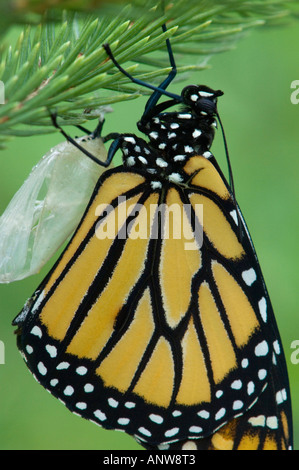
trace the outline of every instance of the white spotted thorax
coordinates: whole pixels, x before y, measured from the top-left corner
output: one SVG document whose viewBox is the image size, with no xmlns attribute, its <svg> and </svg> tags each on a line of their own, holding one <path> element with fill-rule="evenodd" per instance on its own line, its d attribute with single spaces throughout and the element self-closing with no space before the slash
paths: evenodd
<svg viewBox="0 0 299 470">
<path fill-rule="evenodd" d="M 160 188 L 162 180 L 180 184 L 185 182 L 186 176 L 182 170 L 188 159 L 194 155 L 202 155 L 208 159 L 212 154 L 209 150 L 212 143 L 217 125 L 215 116 L 217 97 L 221 96 L 222 92 L 213 90 L 207 87 L 191 85 L 185 88 L 182 93 L 183 103 L 184 108 L 177 112 L 163 112 L 144 122 L 139 120 L 138 127 L 149 139 L 149 143 L 133 134 L 125 134 L 120 136 L 120 147 L 123 153 L 124 164 L 135 170 L 144 170 L 156 176 L 152 178 L 152 189 Z"/>
</svg>

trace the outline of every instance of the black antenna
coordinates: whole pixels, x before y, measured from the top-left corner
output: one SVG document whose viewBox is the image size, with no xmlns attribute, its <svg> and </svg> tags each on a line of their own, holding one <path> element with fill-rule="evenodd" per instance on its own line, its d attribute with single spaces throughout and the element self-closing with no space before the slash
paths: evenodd
<svg viewBox="0 0 299 470">
<path fill-rule="evenodd" d="M 239 233 L 239 241 L 243 240 L 242 239 L 243 231 L 242 233 L 241 218 L 239 212 L 235 194 L 235 187 L 233 178 L 233 174 L 229 156 L 229 154 L 226 137 L 225 134 L 222 122 L 219 115 L 218 111 L 216 111 L 216 115 L 221 128 L 223 139 L 226 157 L 228 167 L 229 177 L 229 183 L 231 190 L 233 200 L 236 210 L 238 223 Z"/>
</svg>

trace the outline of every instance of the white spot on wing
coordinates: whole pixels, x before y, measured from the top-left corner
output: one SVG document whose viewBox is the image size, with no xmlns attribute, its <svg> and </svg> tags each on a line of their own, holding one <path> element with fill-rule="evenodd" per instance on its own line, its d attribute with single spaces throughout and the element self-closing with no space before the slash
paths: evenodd
<svg viewBox="0 0 299 470">
<path fill-rule="evenodd" d="M 208 411 L 204 410 L 203 410 L 199 412 L 198 411 L 197 415 L 202 418 L 204 419 L 208 419 L 210 417 L 210 413 Z"/>
<path fill-rule="evenodd" d="M 37 366 L 37 368 L 40 374 L 44 376 L 47 374 L 47 369 L 43 363 L 41 362 L 39 362 Z"/>
<path fill-rule="evenodd" d="M 242 277 L 245 283 L 250 287 L 257 278 L 255 270 L 252 268 L 249 269 L 242 272 Z"/>
<path fill-rule="evenodd" d="M 129 418 L 119 418 L 117 422 L 119 422 L 117 423 L 121 425 L 125 425 L 129 424 L 130 420 Z"/>
<path fill-rule="evenodd" d="M 142 434 L 149 437 L 151 436 L 151 432 L 145 428 L 144 427 L 140 427 L 139 429 L 138 427 L 138 431 Z"/>
<path fill-rule="evenodd" d="M 266 379 L 265 378 L 267 375 L 267 371 L 264 369 L 260 369 L 258 372 L 258 376 L 260 380 Z"/>
<path fill-rule="evenodd" d="M 265 323 L 267 320 L 267 305 L 265 297 L 262 297 L 258 303 L 259 310 L 262 318 Z"/>
<path fill-rule="evenodd" d="M 172 437 L 176 435 L 179 431 L 179 428 L 177 427 L 170 429 L 166 431 L 164 435 L 167 437 Z"/>
<path fill-rule="evenodd" d="M 278 427 L 278 420 L 276 416 L 270 416 L 272 417 L 267 417 L 266 421 L 266 425 L 271 429 L 277 429 Z"/>
<path fill-rule="evenodd" d="M 86 374 L 88 370 L 85 366 L 80 366 L 76 368 L 76 372 L 77 374 L 82 376 Z"/>
<path fill-rule="evenodd" d="M 151 187 L 153 190 L 162 188 L 162 183 L 158 181 L 152 181 L 151 183 Z"/>
<path fill-rule="evenodd" d="M 64 395 L 69 396 L 71 396 L 74 392 L 74 388 L 72 386 L 68 385 L 64 390 Z"/>
<path fill-rule="evenodd" d="M 136 404 L 133 402 L 126 402 L 125 405 L 126 408 L 130 409 L 135 408 Z"/>
<path fill-rule="evenodd" d="M 159 415 L 154 414 L 150 414 L 149 416 L 150 420 L 158 424 L 164 423 L 163 422 L 163 418 Z"/>
<path fill-rule="evenodd" d="M 236 210 L 232 210 L 230 213 L 231 217 L 232 217 L 236 224 L 237 226 L 238 224 L 238 219 Z"/>
<path fill-rule="evenodd" d="M 243 403 L 241 400 L 238 400 L 234 401 L 233 405 L 233 409 L 236 410 L 238 410 L 242 408 L 244 404 Z"/>
<path fill-rule="evenodd" d="M 57 356 L 57 348 L 55 346 L 47 344 L 45 347 L 46 351 L 47 351 L 51 358 L 53 358 Z"/>
<path fill-rule="evenodd" d="M 280 351 L 280 346 L 278 340 L 275 340 L 273 343 L 274 351 L 277 353 L 275 354 L 280 354 L 281 350 Z"/>
<path fill-rule="evenodd" d="M 219 420 L 226 414 L 226 410 L 225 408 L 221 408 L 216 414 L 215 416 L 215 420 Z"/>
<path fill-rule="evenodd" d="M 203 429 L 199 426 L 196 426 L 194 425 L 189 428 L 189 432 L 194 433 L 198 433 L 202 432 Z"/>
<path fill-rule="evenodd" d="M 157 166 L 162 167 L 160 168 L 164 168 L 168 166 L 168 163 L 164 160 L 161 158 L 157 158 L 156 161 Z"/>
<path fill-rule="evenodd" d="M 96 410 L 94 413 L 94 414 L 96 417 L 97 418 L 101 421 L 103 421 L 107 419 L 106 415 L 100 410 Z"/>
<path fill-rule="evenodd" d="M 247 358 L 244 358 L 241 363 L 242 368 L 247 368 L 249 364 L 249 362 Z"/>
<path fill-rule="evenodd" d="M 56 368 L 57 370 L 61 370 L 68 369 L 68 368 L 70 365 L 69 363 L 64 361 L 64 362 L 59 363 Z"/>
<path fill-rule="evenodd" d="M 39 337 L 40 338 L 42 337 L 42 333 L 41 329 L 37 326 L 34 326 L 31 331 L 31 335 L 32 334 Z"/>
<path fill-rule="evenodd" d="M 242 387 L 242 381 L 240 380 L 234 380 L 231 385 L 231 388 L 237 390 L 241 389 Z"/>
<path fill-rule="evenodd" d="M 268 343 L 264 340 L 255 347 L 255 355 L 259 357 L 262 356 L 266 356 L 268 354 L 269 350 Z"/>
<path fill-rule="evenodd" d="M 118 405 L 120 403 L 116 400 L 112 398 L 109 398 L 108 401 L 109 405 L 114 408 L 116 408 Z"/>
<path fill-rule="evenodd" d="M 260 426 L 264 427 L 265 425 L 266 419 L 264 415 L 260 415 L 256 417 L 251 417 L 248 421 L 252 426 L 257 427 L 255 426 Z"/>
<path fill-rule="evenodd" d="M 254 392 L 255 388 L 254 382 L 250 381 L 247 385 L 247 391 L 248 395 L 250 395 Z"/>
<path fill-rule="evenodd" d="M 28 354 L 32 354 L 33 350 L 33 347 L 30 345 L 26 345 L 26 347 L 25 348 Z"/>
<path fill-rule="evenodd" d="M 178 183 L 182 182 L 183 180 L 182 176 L 178 173 L 172 173 L 168 176 L 168 180 L 173 182 Z"/>
<path fill-rule="evenodd" d="M 81 410 L 85 410 L 87 408 L 87 404 L 84 402 L 77 402 L 75 406 L 77 406 L 75 407 Z"/>
<path fill-rule="evenodd" d="M 39 295 L 32 308 L 31 313 L 32 314 L 34 314 L 45 297 L 45 293 L 43 290 Z"/>
</svg>

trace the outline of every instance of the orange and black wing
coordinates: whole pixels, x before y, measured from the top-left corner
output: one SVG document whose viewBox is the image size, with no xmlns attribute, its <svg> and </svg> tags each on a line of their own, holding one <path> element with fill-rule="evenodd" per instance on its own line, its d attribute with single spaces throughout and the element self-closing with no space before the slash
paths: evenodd
<svg viewBox="0 0 299 470">
<path fill-rule="evenodd" d="M 19 326 L 18 344 L 30 369 L 40 383 L 74 412 L 108 429 L 120 429 L 132 435 L 146 448 L 276 448 L 289 448 L 292 432 L 289 389 L 284 356 L 270 302 L 251 240 L 244 222 L 215 163 L 201 156 L 189 158 L 183 170 L 189 181 L 182 185 L 169 182 L 154 185 L 149 173 L 129 170 L 122 167 L 106 172 L 100 179 L 86 212 L 73 238 L 57 263 L 14 322 Z"/>
</svg>

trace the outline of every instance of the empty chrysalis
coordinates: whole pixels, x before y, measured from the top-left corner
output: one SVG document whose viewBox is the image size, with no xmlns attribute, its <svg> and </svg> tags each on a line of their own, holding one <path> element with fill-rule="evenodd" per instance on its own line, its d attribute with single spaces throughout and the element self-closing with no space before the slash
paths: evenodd
<svg viewBox="0 0 299 470">
<path fill-rule="evenodd" d="M 0 219 L 0 283 L 7 283 L 22 279 L 38 272 L 76 228 L 93 191 L 96 182 L 104 169 L 85 155 L 70 142 L 64 141 L 51 149 L 33 168 L 28 177 L 12 199 Z M 87 136 L 74 139 L 84 148 L 98 159 L 104 161 L 107 155 L 102 139 L 95 132 Z"/>
</svg>

